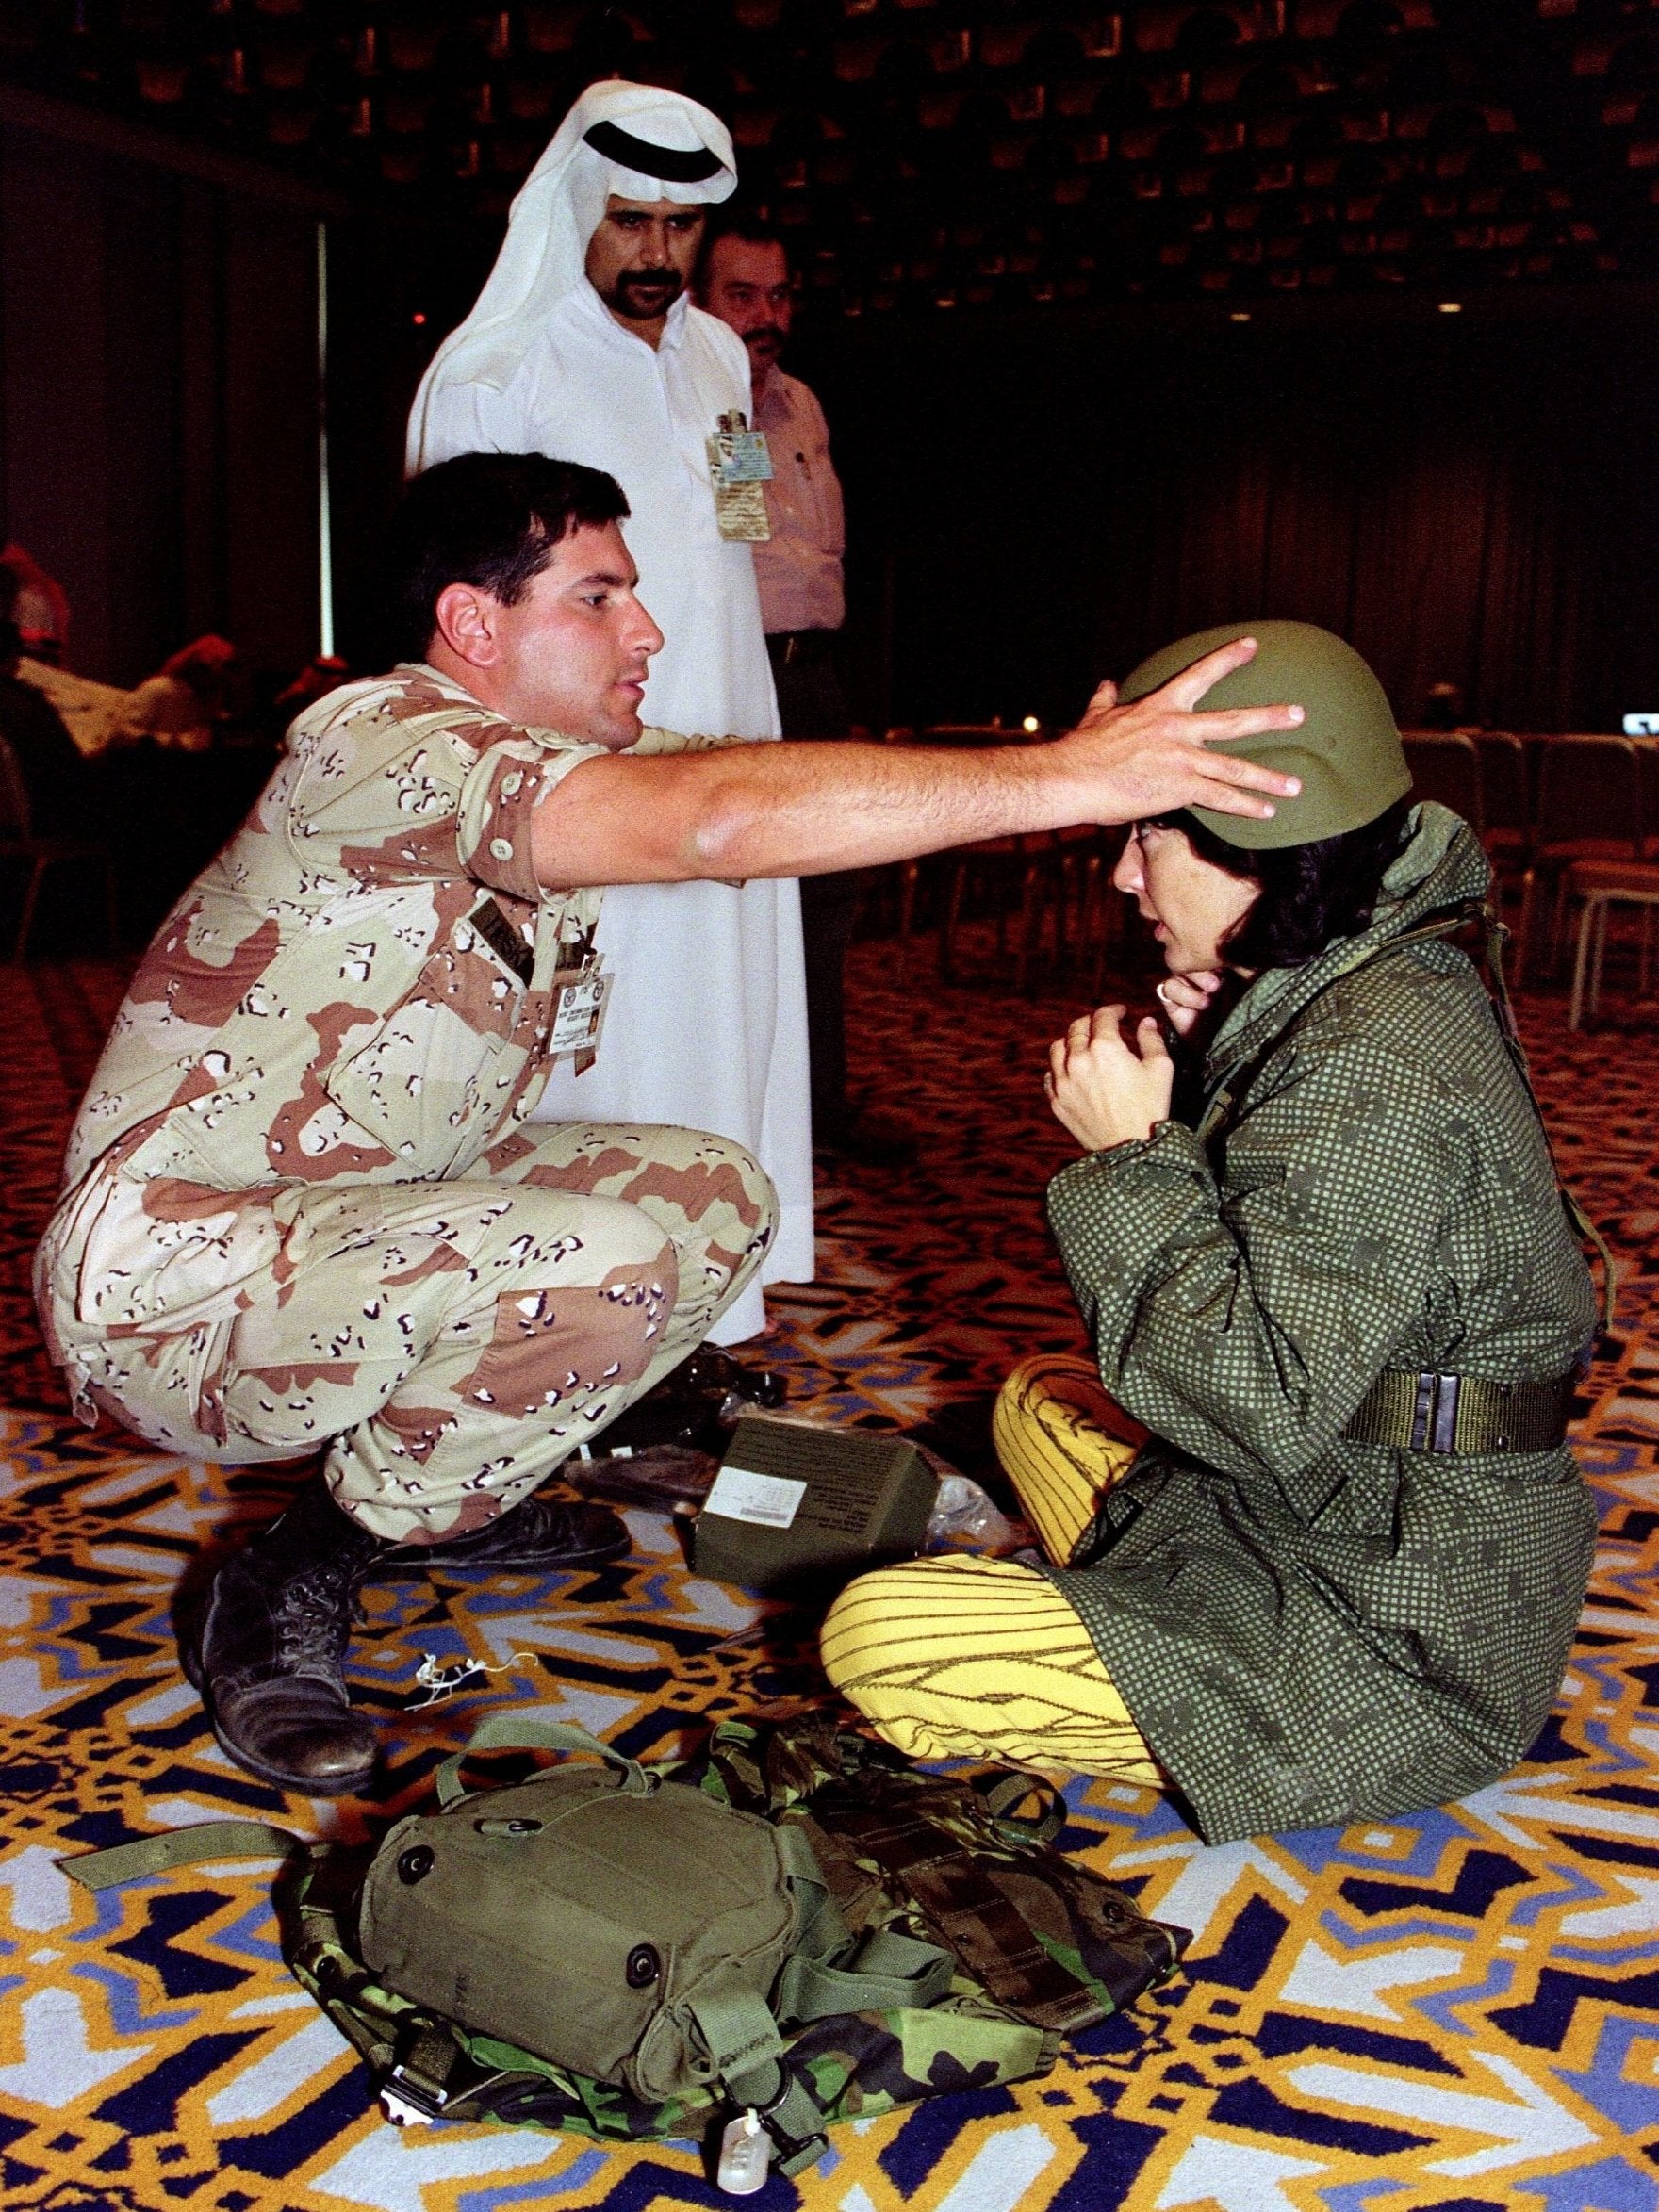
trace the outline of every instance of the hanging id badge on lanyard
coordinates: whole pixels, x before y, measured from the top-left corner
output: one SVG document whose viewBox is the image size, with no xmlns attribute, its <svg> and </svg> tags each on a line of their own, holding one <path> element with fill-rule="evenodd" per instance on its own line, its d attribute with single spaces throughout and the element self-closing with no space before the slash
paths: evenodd
<svg viewBox="0 0 1659 2212">
<path fill-rule="evenodd" d="M 741 409 L 717 416 L 715 433 L 706 440 L 720 536 L 726 540 L 764 542 L 772 535 L 764 500 L 764 484 L 773 478 L 774 471 L 765 434 L 749 428 Z"/>
<path fill-rule="evenodd" d="M 548 1048 L 553 1057 L 573 1054 L 575 1073 L 580 1076 L 594 1063 L 614 977 L 603 971 L 601 956 L 594 950 L 592 926 L 575 943 L 561 945 L 552 982 L 552 1016 Z"/>
</svg>

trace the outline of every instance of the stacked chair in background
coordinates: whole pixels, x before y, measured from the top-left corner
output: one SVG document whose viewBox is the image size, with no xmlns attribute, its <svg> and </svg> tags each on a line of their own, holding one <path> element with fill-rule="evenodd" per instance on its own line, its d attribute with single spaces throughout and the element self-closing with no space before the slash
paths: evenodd
<svg viewBox="0 0 1659 2212">
<path fill-rule="evenodd" d="M 1439 801 L 1466 819 L 1484 841 L 1486 833 L 1485 763 L 1482 749 L 1471 733 L 1460 731 L 1408 731 L 1402 734 L 1417 799 Z"/>
<path fill-rule="evenodd" d="M 45 833 L 36 827 L 33 803 L 16 754 L 5 736 L 0 734 L 0 862 L 16 862 L 22 877 L 21 901 L 9 957 L 18 963 L 26 958 L 42 885 L 50 872 L 61 865 L 74 865 L 85 877 L 96 873 L 101 883 L 109 950 L 115 952 L 121 937 L 113 844 L 95 825 L 84 832 Z"/>
<path fill-rule="evenodd" d="M 1531 776 L 1526 742 L 1513 732 L 1482 729 L 1472 734 L 1481 764 L 1482 816 L 1478 827 L 1497 877 L 1501 893 L 1511 885 L 1519 887 L 1531 854 L 1533 813 Z"/>
<path fill-rule="evenodd" d="M 1075 965 L 1092 942 L 1097 949 L 1093 971 L 1098 978 L 1107 926 L 1106 877 L 1111 833 L 1087 827 L 983 839 L 929 858 L 899 863 L 897 979 L 904 980 L 923 887 L 928 877 L 939 926 L 937 960 L 941 980 L 957 981 L 961 924 L 970 909 L 989 910 L 995 927 L 994 981 L 1009 980 L 1022 995 L 1033 990 L 1041 976 Z M 994 721 L 983 724 L 941 723 L 890 729 L 887 741 L 962 749 L 1045 742 L 1042 729 L 1010 728 Z M 1041 958 L 1045 933 L 1052 948 L 1046 962 Z M 1010 960 L 1008 923 L 1015 919 Z"/>
<path fill-rule="evenodd" d="M 1532 734 L 1479 729 L 1403 732 L 1417 797 L 1440 801 L 1470 823 L 1492 860 L 1500 903 L 1509 908 L 1515 931 L 1512 981 L 1558 971 L 1575 909 L 1577 919 L 1569 1027 L 1599 1012 L 1610 912 L 1619 905 L 1640 909 L 1637 995 L 1649 989 L 1651 913 L 1659 904 L 1659 742 L 1594 733 Z M 1109 881 L 1124 833 L 1087 827 L 987 839 L 896 866 L 888 876 L 897 936 L 895 975 L 904 981 L 913 940 L 924 926 L 937 929 L 937 974 L 944 983 L 963 980 L 962 931 L 972 915 L 992 920 L 994 950 L 972 979 L 1030 994 L 1062 975 L 1098 995 L 1110 955 L 1134 965 L 1137 947 Z M 888 741 L 959 748 L 1044 742 L 1045 733 L 992 723 L 909 726 L 887 731 Z"/>
<path fill-rule="evenodd" d="M 1569 1025 L 1578 1030 L 1586 1008 L 1592 1017 L 1599 1011 L 1610 909 L 1620 904 L 1637 907 L 1641 914 L 1637 995 L 1645 996 L 1649 979 L 1652 909 L 1659 902 L 1659 869 L 1649 844 L 1659 792 L 1659 749 L 1651 742 L 1590 733 L 1552 736 L 1538 745 L 1535 819 L 1536 826 L 1523 901 L 1518 974 L 1523 969 L 1536 909 L 1552 882 L 1554 896 L 1549 952 L 1552 967 L 1558 960 L 1573 902 L 1581 902 Z"/>
</svg>

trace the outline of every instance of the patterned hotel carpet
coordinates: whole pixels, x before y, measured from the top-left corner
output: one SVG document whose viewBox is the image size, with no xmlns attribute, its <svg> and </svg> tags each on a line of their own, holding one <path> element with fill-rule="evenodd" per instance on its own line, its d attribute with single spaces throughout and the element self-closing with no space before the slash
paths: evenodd
<svg viewBox="0 0 1659 2212">
<path fill-rule="evenodd" d="M 169 1610 L 198 1547 L 269 1511 L 270 1479 L 189 1466 L 70 1424 L 38 1349 L 25 1292 L 26 1252 L 50 1196 L 62 1132 L 120 986 L 108 964 L 65 961 L 0 975 L 0 1172 L 11 1220 L 0 1245 L 0 2204 L 151 2212 L 481 2212 L 531 2202 L 619 2212 L 718 2202 L 692 2148 L 605 2154 L 578 2138 L 442 2126 L 401 2136 L 369 2107 L 364 2073 L 280 1965 L 263 1865 L 191 1870 L 91 1900 L 55 1871 L 56 1856 L 139 1830 L 252 1811 L 314 1832 L 353 1832 L 419 1797 L 434 1766 L 487 1705 L 517 1698 L 578 1718 L 646 1756 L 672 1748 L 684 1724 L 811 1684 L 800 1622 L 771 1617 L 726 1590 L 687 1577 L 666 1521 L 636 1514 L 634 1558 L 586 1576 L 381 1589 L 353 1662 L 356 1696 L 384 1718 L 390 1771 L 375 1806 L 287 1803 L 223 1761 L 177 1668 Z M 1185 1974 L 1126 2024 L 1092 2032 L 1047 2081 L 932 2104 L 836 2135 L 833 2157 L 797 2186 L 773 2179 L 758 2204 L 854 2212 L 1151 2212 L 1219 2205 L 1225 2212 L 1654 2212 L 1659 2184 L 1659 1630 L 1651 1591 L 1659 1551 L 1659 1181 L 1653 1163 L 1659 1035 L 1633 1022 L 1567 1046 L 1558 999 L 1534 999 L 1527 1019 L 1563 1157 L 1622 1260 L 1621 1336 L 1592 1380 L 1579 1437 L 1604 1512 L 1599 1576 L 1555 1716 L 1524 1769 L 1477 1799 L 1411 1820 L 1204 1850 L 1156 1794 L 1092 1783 L 1073 1789 L 1071 1843 L 1158 1912 L 1196 1930 Z M 960 1460 L 981 1461 L 985 1398 L 1019 1349 L 1078 1341 L 1035 1201 L 1065 1145 L 1037 1106 L 1036 1056 L 1073 995 L 1003 1004 L 983 988 L 894 987 L 886 947 L 858 951 L 862 1054 L 932 1133 L 916 1172 L 850 1172 L 823 1191 L 822 1281 L 780 1300 L 775 1344 L 801 1402 L 840 1422 L 922 1423 Z M 503 1669 L 424 1712 L 413 1679 L 423 1651 Z"/>
</svg>

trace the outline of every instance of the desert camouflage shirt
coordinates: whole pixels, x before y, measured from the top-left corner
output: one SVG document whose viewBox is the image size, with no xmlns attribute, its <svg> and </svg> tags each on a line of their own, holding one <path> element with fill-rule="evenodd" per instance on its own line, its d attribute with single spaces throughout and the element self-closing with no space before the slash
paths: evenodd
<svg viewBox="0 0 1659 2212">
<path fill-rule="evenodd" d="M 464 1174 L 490 1141 L 528 1117 L 546 1081 L 554 968 L 591 933 L 602 895 L 595 889 L 542 896 L 532 866 L 531 822 L 539 798 L 601 746 L 507 724 L 430 666 L 410 664 L 332 693 L 294 723 L 285 757 L 248 821 L 167 918 L 132 983 L 80 1110 L 67 1153 L 66 1187 L 113 1156 L 128 1177 L 169 1176 L 225 1189 L 322 1183 L 336 1177 L 402 1182 Z M 651 731 L 641 749 L 671 750 L 688 741 Z"/>
</svg>

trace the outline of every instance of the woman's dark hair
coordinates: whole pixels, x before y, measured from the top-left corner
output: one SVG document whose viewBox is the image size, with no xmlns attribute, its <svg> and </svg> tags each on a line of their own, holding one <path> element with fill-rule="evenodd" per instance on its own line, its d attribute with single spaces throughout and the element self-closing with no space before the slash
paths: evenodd
<svg viewBox="0 0 1659 2212">
<path fill-rule="evenodd" d="M 1196 855 L 1239 879 L 1260 885 L 1260 894 L 1222 944 L 1228 965 L 1254 972 L 1306 963 L 1336 939 L 1356 936 L 1369 926 L 1385 874 L 1402 847 L 1412 799 L 1400 799 L 1371 823 L 1329 838 L 1282 848 L 1248 848 L 1226 843 L 1189 811 L 1177 811 L 1159 819 L 1184 832 Z"/>
<path fill-rule="evenodd" d="M 517 604 L 561 541 L 578 528 L 603 526 L 628 517 L 629 504 L 616 480 L 594 468 L 536 454 L 468 453 L 436 464 L 411 481 L 394 516 L 388 535 L 386 574 L 390 648 L 400 659 L 421 660 L 432 643 L 436 598 L 452 582 L 477 585 L 508 605 Z"/>
</svg>

